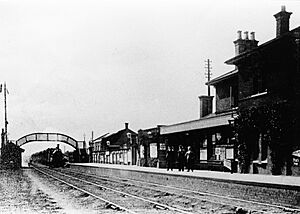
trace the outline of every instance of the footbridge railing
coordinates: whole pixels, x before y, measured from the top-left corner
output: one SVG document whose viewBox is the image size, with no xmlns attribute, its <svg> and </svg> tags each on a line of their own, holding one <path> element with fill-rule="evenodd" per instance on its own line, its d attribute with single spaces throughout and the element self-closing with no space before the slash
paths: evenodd
<svg viewBox="0 0 300 214">
<path fill-rule="evenodd" d="M 27 143 L 35 141 L 55 142 L 62 142 L 67 144 L 75 148 L 76 150 L 78 147 L 78 141 L 77 141 L 73 138 L 67 135 L 59 133 L 34 133 L 23 136 L 16 141 L 16 145 L 21 146 Z"/>
</svg>

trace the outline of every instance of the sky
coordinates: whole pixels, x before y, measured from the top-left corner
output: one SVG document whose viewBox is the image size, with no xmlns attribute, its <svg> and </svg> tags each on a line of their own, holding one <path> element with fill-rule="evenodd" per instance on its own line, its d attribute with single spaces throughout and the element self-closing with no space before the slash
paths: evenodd
<svg viewBox="0 0 300 214">
<path fill-rule="evenodd" d="M 123 129 L 125 121 L 133 131 L 192 120 L 199 119 L 199 103 L 198 96 L 207 94 L 205 71 L 205 60 L 212 59 L 212 78 L 216 77 L 235 68 L 223 63 L 234 55 L 234 46 L 233 41 L 237 39 L 237 30 L 255 32 L 260 45 L 275 37 L 276 25 L 274 14 L 280 11 L 281 5 L 285 5 L 287 11 L 291 12 L 290 29 L 300 26 L 300 1 L 296 0 L 281 1 L 275 0 L 148 0 L 55 0 L 48 1 L 40 0 L 0 0 L 0 82 L 6 82 L 9 93 L 7 99 L 9 140 L 16 140 L 25 135 L 36 132 L 57 132 L 69 135 L 77 140 L 90 139 L 92 130 L 95 137 Z M 0 124 L 4 127 L 4 116 L 3 93 L 0 93 Z M 36 144 L 28 144 L 25 148 L 37 149 Z"/>
</svg>

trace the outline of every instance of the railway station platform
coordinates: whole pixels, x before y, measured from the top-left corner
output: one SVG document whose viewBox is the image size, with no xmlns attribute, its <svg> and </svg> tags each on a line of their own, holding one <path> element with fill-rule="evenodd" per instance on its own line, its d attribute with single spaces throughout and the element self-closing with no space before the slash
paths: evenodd
<svg viewBox="0 0 300 214">
<path fill-rule="evenodd" d="M 195 170 L 192 172 L 186 172 L 188 171 L 181 172 L 174 168 L 172 172 L 162 168 L 144 167 L 128 165 L 107 164 L 95 163 L 72 163 L 70 168 L 83 168 L 91 170 L 97 170 L 101 172 L 106 173 L 116 174 L 123 177 L 127 176 L 130 177 L 139 177 L 143 179 L 147 179 L 152 178 L 152 180 L 163 179 L 169 180 L 171 182 L 182 181 L 178 183 L 187 181 L 188 178 L 190 178 L 188 182 L 191 180 L 199 180 L 197 179 L 217 181 L 225 183 L 232 183 L 252 186 L 267 187 L 279 189 L 288 189 L 293 190 L 300 191 L 300 177 L 294 176 L 276 176 L 272 175 L 252 174 L 242 174 L 238 173 L 222 172 L 202 170 Z"/>
</svg>

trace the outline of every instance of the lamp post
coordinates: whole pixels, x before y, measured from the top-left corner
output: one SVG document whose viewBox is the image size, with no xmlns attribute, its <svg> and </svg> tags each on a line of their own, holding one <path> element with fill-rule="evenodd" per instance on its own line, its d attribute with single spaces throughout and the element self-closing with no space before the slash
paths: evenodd
<svg viewBox="0 0 300 214">
<path fill-rule="evenodd" d="M 230 119 L 228 120 L 230 128 L 231 128 L 231 138 L 230 140 L 233 144 L 233 158 L 231 164 L 231 173 L 236 172 L 237 172 L 236 165 L 237 167 L 236 159 L 235 161 L 236 157 L 236 142 L 235 129 L 234 131 L 235 127 L 235 117 L 233 116 L 234 112 L 232 110 L 232 114 Z"/>
<path fill-rule="evenodd" d="M 5 121 L 5 124 L 4 135 L 5 133 L 4 138 L 4 144 L 5 146 L 8 142 L 7 129 L 8 122 L 7 119 L 7 104 L 6 99 L 7 101 L 7 95 L 6 82 L 4 82 L 4 110 L 5 116 L 4 114 L 5 118 L 4 117 Z"/>
</svg>

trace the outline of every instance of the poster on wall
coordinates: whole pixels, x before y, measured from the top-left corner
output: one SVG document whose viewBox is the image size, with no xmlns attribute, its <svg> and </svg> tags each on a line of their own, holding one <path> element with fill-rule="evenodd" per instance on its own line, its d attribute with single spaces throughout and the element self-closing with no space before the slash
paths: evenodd
<svg viewBox="0 0 300 214">
<path fill-rule="evenodd" d="M 157 158 L 157 144 L 155 143 L 151 143 L 150 146 L 150 157 L 153 158 Z"/>
<path fill-rule="evenodd" d="M 132 151 L 130 150 L 128 150 L 128 151 L 127 155 L 128 153 L 127 160 L 127 161 L 129 165 L 132 164 Z"/>
<path fill-rule="evenodd" d="M 300 166 L 300 150 L 296 150 L 298 151 L 294 151 L 292 154 L 293 158 L 293 165 L 296 166 Z"/>
<path fill-rule="evenodd" d="M 232 148 L 226 148 L 226 159 L 234 159 L 234 149 Z"/>
<path fill-rule="evenodd" d="M 200 160 L 207 160 L 207 149 L 200 149 Z"/>
<path fill-rule="evenodd" d="M 140 147 L 140 157 L 143 158 L 144 158 L 144 146 L 142 144 Z"/>
<path fill-rule="evenodd" d="M 166 150 L 166 144 L 164 143 L 160 143 L 160 150 Z"/>
<path fill-rule="evenodd" d="M 224 160 L 225 158 L 226 153 L 226 149 L 223 147 L 221 147 L 220 150 L 220 160 Z"/>
</svg>

